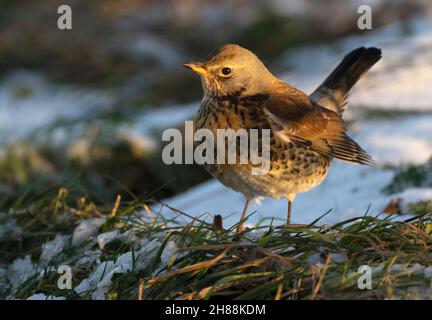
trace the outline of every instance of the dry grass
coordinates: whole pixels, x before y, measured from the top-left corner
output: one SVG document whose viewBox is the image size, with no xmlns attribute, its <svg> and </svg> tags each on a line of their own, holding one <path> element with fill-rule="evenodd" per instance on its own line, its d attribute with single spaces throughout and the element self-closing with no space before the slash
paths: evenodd
<svg viewBox="0 0 432 320">
<path fill-rule="evenodd" d="M 380 217 L 364 216 L 347 220 L 332 226 L 321 226 L 318 219 L 309 225 L 276 226 L 270 225 L 245 230 L 240 236 L 235 233 L 236 225 L 225 231 L 199 217 L 193 217 L 175 210 L 179 216 L 190 221 L 185 225 L 177 224 L 176 219 L 166 220 L 148 202 L 136 201 L 127 203 L 121 202 L 119 197 L 113 204 L 101 206 L 93 203 L 86 198 L 64 189 L 44 196 L 9 212 L 8 216 L 16 219 L 23 232 L 19 237 L 4 237 L 0 243 L 0 265 L 5 267 L 15 259 L 30 255 L 35 263 L 39 260 L 43 243 L 53 239 L 57 233 L 71 234 L 79 221 L 97 216 L 107 219 L 97 234 L 114 230 L 134 233 L 135 240 L 116 239 L 101 250 L 100 261 L 115 261 L 122 254 L 131 250 L 136 253 L 141 239 L 159 240 L 160 244 L 151 255 L 149 262 L 145 267 L 114 275 L 106 299 L 329 299 L 358 299 L 431 298 L 431 276 L 432 254 L 432 213 L 427 211 L 402 221 L 399 215 L 397 221 L 387 214 Z M 13 293 L 10 289 L 0 293 L 2 298 L 25 298 L 36 293 L 63 296 L 69 299 L 89 299 L 96 288 L 81 296 L 72 290 L 66 291 L 59 290 L 56 286 L 58 275 L 47 267 L 47 272 L 41 277 L 30 278 Z M 85 265 L 73 264 L 83 256 L 84 250 L 97 250 L 96 235 L 78 247 L 68 245 L 50 262 L 50 266 L 56 266 L 66 261 L 74 266 L 74 287 L 96 270 L 95 261 Z M 360 275 L 357 271 L 360 265 L 367 265 L 374 269 L 372 290 L 360 290 L 356 284 Z M 177 249 L 163 265 L 160 261 L 168 242 L 175 243 Z"/>
</svg>

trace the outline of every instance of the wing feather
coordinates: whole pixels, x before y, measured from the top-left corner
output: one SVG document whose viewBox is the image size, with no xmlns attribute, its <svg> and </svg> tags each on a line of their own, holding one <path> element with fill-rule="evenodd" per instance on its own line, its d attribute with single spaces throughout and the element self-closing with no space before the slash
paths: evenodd
<svg viewBox="0 0 432 320">
<path fill-rule="evenodd" d="M 374 160 L 353 140 L 346 133 L 346 129 L 343 121 L 339 115 L 335 112 L 325 108 L 312 101 L 308 96 L 299 90 L 289 87 L 289 90 L 281 93 L 272 95 L 266 102 L 263 107 L 265 113 L 274 125 L 274 129 L 278 135 L 284 137 L 288 140 L 311 149 L 323 155 L 351 162 L 368 165 L 375 165 Z"/>
</svg>

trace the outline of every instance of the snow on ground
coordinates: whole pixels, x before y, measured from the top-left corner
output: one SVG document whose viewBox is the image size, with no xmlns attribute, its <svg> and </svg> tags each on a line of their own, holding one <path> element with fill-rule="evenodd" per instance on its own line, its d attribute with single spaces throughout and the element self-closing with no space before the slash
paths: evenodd
<svg viewBox="0 0 432 320">
<path fill-rule="evenodd" d="M 92 294 L 92 299 L 99 300 L 103 300 L 110 287 L 112 276 L 116 273 L 123 273 L 134 270 L 142 270 L 149 262 L 153 256 L 153 255 L 148 254 L 160 245 L 160 241 L 154 240 L 135 253 L 131 251 L 125 253 L 121 255 L 114 261 L 108 261 L 100 262 L 94 272 L 89 277 L 85 279 L 73 290 L 79 294 L 84 294 L 97 288 Z"/>
<path fill-rule="evenodd" d="M 100 127 L 104 125 L 103 119 L 98 122 L 97 115 L 109 110 L 118 102 L 112 93 L 95 90 L 84 89 L 72 86 L 59 86 L 52 83 L 40 73 L 22 70 L 9 73 L 0 83 L 0 156 L 2 152 L 2 147 L 10 143 L 35 137 L 34 133 L 45 129 L 51 129 L 54 124 L 64 122 L 72 124 L 74 126 L 58 126 L 47 135 L 37 135 L 41 142 L 61 146 L 66 144 L 70 147 L 68 153 L 70 157 L 85 160 L 89 157 L 89 149 L 92 145 L 92 140 L 95 127 L 88 129 L 88 124 L 84 121 L 95 114 L 95 126 Z M 175 126 L 187 119 L 192 119 L 200 103 L 181 104 L 162 109 L 148 106 L 125 122 L 114 127 L 110 127 L 112 136 L 127 142 L 137 153 L 147 153 L 156 150 L 160 143 L 159 135 L 162 129 Z M 33 140 L 37 145 L 37 140 Z"/>
<path fill-rule="evenodd" d="M 89 113 L 106 109 L 110 107 L 110 97 L 97 91 L 86 90 L 70 86 L 57 86 L 51 83 L 44 77 L 40 74 L 28 71 L 17 71 L 6 76 L 0 85 L 0 145 L 27 137 L 36 130 L 46 128 L 57 121 L 64 120 L 77 120 Z"/>
<path fill-rule="evenodd" d="M 55 270 L 59 265 L 74 263 L 74 268 L 95 264 L 93 271 L 74 288 L 75 292 L 81 295 L 91 295 L 92 299 L 103 299 L 110 288 L 113 275 L 149 268 L 153 261 L 155 255 L 158 251 L 166 234 L 162 233 L 151 241 L 145 238 L 138 238 L 131 232 L 121 233 L 117 230 L 96 235 L 95 225 L 101 225 L 105 218 L 83 220 L 75 229 L 74 239 L 79 241 L 92 240 L 85 245 L 77 247 L 80 259 L 74 262 L 65 256 L 62 251 L 71 244 L 71 236 L 58 234 L 53 240 L 47 242 L 42 245 L 42 252 L 38 261 L 32 261 L 30 255 L 15 260 L 5 268 L 0 267 L 0 290 L 13 289 L 9 298 L 13 299 L 19 288 L 29 279 L 40 280 L 47 272 Z M 97 249 L 91 250 L 87 249 L 95 244 L 96 240 L 101 249 L 115 239 L 124 239 L 138 246 L 138 250 L 128 251 L 120 255 L 113 260 L 100 260 L 101 251 Z M 174 254 L 179 255 L 177 245 L 172 241 L 168 241 L 162 250 L 159 263 L 153 274 L 153 277 L 165 268 Z M 33 300 L 63 300 L 65 297 L 47 296 L 38 292 L 26 299 Z"/>
<path fill-rule="evenodd" d="M 361 168 L 353 168 L 345 167 L 341 164 L 336 164 L 325 181 L 318 187 L 307 193 L 299 194 L 294 203 L 292 218 L 292 223 L 309 223 L 331 209 L 331 213 L 321 220 L 322 223 L 334 223 L 350 217 L 364 214 L 367 210 L 369 205 L 373 204 L 370 212 L 376 212 L 383 208 L 385 201 L 379 190 L 391 181 L 392 172 L 377 170 L 369 172 Z M 213 180 L 196 187 L 184 194 L 165 201 L 169 205 L 188 214 L 197 216 L 207 212 L 211 214 L 221 214 L 224 218 L 224 227 L 229 227 L 238 222 L 242 210 L 246 199 L 240 194 L 226 188 L 217 181 Z M 261 203 L 255 203 L 250 206 L 248 213 L 254 213 L 248 220 L 248 224 L 257 224 L 265 218 L 267 223 L 273 218 L 281 223 L 286 220 L 287 204 L 286 200 L 276 200 L 268 198 Z M 207 221 L 212 221 L 209 217 Z"/>
<path fill-rule="evenodd" d="M 116 239 L 120 239 L 121 238 L 119 230 L 115 230 L 113 231 L 102 233 L 97 236 L 97 240 L 99 248 L 102 250 L 103 250 L 106 245 Z"/>
<path fill-rule="evenodd" d="M 4 276 L 11 286 L 14 293 L 25 281 L 34 276 L 36 276 L 39 270 L 33 263 L 29 254 L 23 258 L 19 258 L 15 260 L 9 265 L 7 269 L 4 273 Z"/>
<path fill-rule="evenodd" d="M 396 119 L 377 121 L 364 121 L 360 124 L 361 128 L 358 134 L 361 145 L 374 156 L 378 163 L 383 164 L 389 164 L 393 166 L 398 166 L 402 164 L 411 163 L 418 165 L 424 163 L 431 157 L 432 151 L 432 115 L 424 115 L 405 117 Z"/>
<path fill-rule="evenodd" d="M 69 245 L 70 241 L 70 235 L 65 235 L 57 234 L 54 239 L 45 243 L 41 247 L 42 251 L 38 262 L 33 261 L 29 254 L 24 257 L 16 259 L 4 269 L 0 267 L 0 291 L 5 290 L 10 286 L 12 290 L 12 293 L 16 293 L 17 289 L 27 281 L 32 278 L 39 279 L 44 275 L 46 271 L 52 270 L 52 266 L 50 264 L 55 257 L 61 255 L 63 249 Z M 31 300 L 60 300 L 64 298 L 58 297 L 39 295 L 35 295 L 28 298 Z"/>
<path fill-rule="evenodd" d="M 151 108 L 136 117 L 133 122 L 123 125 L 118 128 L 119 135 L 123 137 L 133 145 L 145 150 L 152 150 L 160 144 L 160 139 L 156 138 L 161 136 L 161 132 L 165 129 L 175 127 L 182 124 L 186 120 L 192 120 L 198 109 L 200 103 L 188 103 L 190 104 L 177 105 L 164 108 L 163 109 Z"/>
<path fill-rule="evenodd" d="M 3 237 L 8 236 L 19 236 L 23 233 L 21 228 L 17 223 L 15 219 L 8 217 L 7 213 L 1 212 L 0 213 L 0 241 Z"/>
<path fill-rule="evenodd" d="M 42 246 L 42 252 L 40 258 L 40 263 L 45 264 L 49 263 L 52 258 L 61 253 L 63 249 L 67 246 L 70 240 L 70 236 L 69 235 L 65 235 L 57 234 L 55 238 L 51 241 L 46 242 Z"/>
<path fill-rule="evenodd" d="M 105 218 L 99 217 L 101 218 L 95 218 L 84 220 L 76 227 L 72 236 L 72 246 L 76 246 L 80 244 L 89 238 L 96 234 L 100 226 L 105 222 Z"/>
</svg>

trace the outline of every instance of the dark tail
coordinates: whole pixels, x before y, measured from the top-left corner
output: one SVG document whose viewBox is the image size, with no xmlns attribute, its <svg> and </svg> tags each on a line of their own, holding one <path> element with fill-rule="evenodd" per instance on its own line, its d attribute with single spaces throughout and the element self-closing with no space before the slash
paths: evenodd
<svg viewBox="0 0 432 320">
<path fill-rule="evenodd" d="M 361 47 L 354 50 L 344 57 L 342 61 L 318 88 L 311 94 L 311 98 L 323 106 L 340 114 L 346 109 L 348 93 L 361 77 L 382 57 L 380 49 L 373 47 L 367 48 Z"/>
</svg>

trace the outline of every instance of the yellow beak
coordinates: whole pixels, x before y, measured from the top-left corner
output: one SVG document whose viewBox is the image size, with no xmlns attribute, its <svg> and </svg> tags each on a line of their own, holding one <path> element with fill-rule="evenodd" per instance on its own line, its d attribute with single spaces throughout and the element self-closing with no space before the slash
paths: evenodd
<svg viewBox="0 0 432 320">
<path fill-rule="evenodd" d="M 202 63 L 186 63 L 188 64 L 183 64 L 183 66 L 199 74 L 205 75 L 208 74 L 207 70 L 204 68 Z"/>
</svg>

